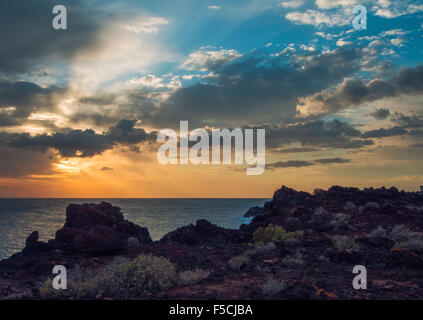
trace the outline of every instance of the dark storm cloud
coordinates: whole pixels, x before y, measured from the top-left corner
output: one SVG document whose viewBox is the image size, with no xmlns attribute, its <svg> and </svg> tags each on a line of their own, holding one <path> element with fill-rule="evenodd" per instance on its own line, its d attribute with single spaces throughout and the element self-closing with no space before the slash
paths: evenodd
<svg viewBox="0 0 423 320">
<path fill-rule="evenodd" d="M 266 165 L 266 169 L 270 169 L 271 170 L 281 168 L 292 168 L 307 167 L 320 164 L 340 164 L 347 163 L 351 162 L 351 160 L 342 158 L 329 158 L 327 159 L 319 159 L 311 161 L 291 160 L 283 162 L 284 161 L 278 162 L 277 162 Z"/>
<path fill-rule="evenodd" d="M 410 147 L 415 148 L 423 148 L 423 143 L 417 143 L 410 145 Z"/>
<path fill-rule="evenodd" d="M 372 145 L 374 141 L 361 138 L 362 133 L 349 124 L 336 119 L 331 121 L 327 121 L 319 120 L 311 121 L 278 127 L 272 126 L 266 127 L 266 146 L 270 148 L 277 148 L 290 143 L 301 143 L 302 146 L 309 147 L 332 148 L 357 149 L 366 146 Z"/>
<path fill-rule="evenodd" d="M 0 144 L 0 178 L 16 178 L 32 174 L 47 174 L 51 173 L 51 165 L 55 159 L 53 155 L 46 153 L 33 152 L 29 150 L 22 150 L 13 148 Z"/>
<path fill-rule="evenodd" d="M 45 88 L 41 87 L 34 83 L 21 81 L 17 82 L 0 81 L 0 111 L 2 111 L 0 117 L 0 126 L 6 126 L 19 125 L 21 121 L 29 116 L 33 112 L 40 110 L 45 110 L 52 111 L 54 110 L 57 98 L 64 94 L 67 90 L 54 86 Z"/>
<path fill-rule="evenodd" d="M 79 111 L 69 116 L 69 121 L 74 124 L 78 124 L 82 123 L 92 125 L 99 127 L 107 127 L 112 125 L 123 118 L 131 118 L 136 117 L 142 119 L 144 123 L 151 118 L 151 113 L 155 108 L 155 107 L 150 97 L 145 96 L 145 92 L 137 92 L 135 91 L 125 95 L 125 103 L 115 103 L 119 96 L 111 94 L 107 94 L 81 98 L 78 102 Z M 112 104 L 114 108 L 103 108 Z M 89 106 L 90 111 L 85 111 L 87 106 Z M 177 124 L 179 126 L 179 120 Z M 96 108 L 91 108 L 93 106 Z"/>
<path fill-rule="evenodd" d="M 352 161 L 349 159 L 342 158 L 336 157 L 338 158 L 334 158 L 320 159 L 314 161 L 315 163 L 324 164 L 343 163 L 348 163 Z"/>
<path fill-rule="evenodd" d="M 395 113 L 397 114 L 392 115 L 391 120 L 397 125 L 390 128 L 381 128 L 367 131 L 362 134 L 362 138 L 381 138 L 388 137 L 405 135 L 416 136 L 421 136 L 422 132 L 421 128 L 423 128 L 423 118 L 419 116 L 415 115 L 406 115 L 399 113 Z"/>
<path fill-rule="evenodd" d="M 150 133 L 146 133 L 144 129 L 140 128 L 135 128 L 136 120 L 122 120 L 117 125 L 112 127 L 106 132 L 99 134 L 90 129 L 84 130 L 72 130 L 65 132 L 58 132 L 51 134 L 44 134 L 33 136 L 25 133 L 21 134 L 11 134 L 8 136 L 7 143 L 10 147 L 21 149 L 26 149 L 44 152 L 51 148 L 58 150 L 63 157 L 89 157 L 100 154 L 109 149 L 111 149 L 117 144 L 132 146 L 144 142 L 154 141 L 156 136 L 154 132 Z"/>
<path fill-rule="evenodd" d="M 279 162 L 273 163 L 266 165 L 266 169 L 286 168 L 290 168 L 294 167 L 294 168 L 311 166 L 315 164 L 313 162 L 296 160 L 288 160 L 290 161 L 283 162 Z"/>
<path fill-rule="evenodd" d="M 388 80 L 373 80 L 366 83 L 361 80 L 353 80 L 351 79 L 345 80 L 335 91 L 325 90 L 308 97 L 300 99 L 299 109 L 303 114 L 314 113 L 334 113 L 340 110 L 348 107 L 352 105 L 359 105 L 363 103 L 378 100 L 383 98 L 394 97 L 407 94 L 423 94 L 423 65 L 413 68 L 403 68 L 398 75 Z"/>
<path fill-rule="evenodd" d="M 274 57 L 264 56 L 257 53 L 252 53 L 229 63 L 208 70 L 217 77 L 211 83 L 200 83 L 178 89 L 165 101 L 156 108 L 142 112 L 140 116 L 146 123 L 161 127 L 174 127 L 178 125 L 180 120 L 189 120 L 191 125 L 198 127 L 206 125 L 231 126 L 233 127 L 263 122 L 271 122 L 294 118 L 296 113 L 296 103 L 298 97 L 317 92 L 339 81 L 358 70 L 361 53 L 359 49 L 341 49 L 328 53 L 311 56 L 304 62 L 288 63 L 284 56 Z M 145 110 L 141 102 L 140 109 Z"/>
<path fill-rule="evenodd" d="M 375 119 L 379 120 L 383 120 L 390 116 L 390 111 L 388 109 L 380 108 L 378 109 L 377 109 L 373 112 L 370 115 L 374 117 Z"/>
<path fill-rule="evenodd" d="M 21 0 L 1 0 L 0 5 L 0 40 L 1 44 L 0 57 L 0 72 L 6 73 L 27 72 L 36 67 L 38 62 L 43 59 L 48 63 L 52 60 L 71 58 L 75 53 L 82 49 L 95 46 L 97 39 L 97 33 L 100 27 L 100 20 L 95 8 L 88 8 L 87 2 L 75 0 L 66 1 L 62 3 L 55 0 L 39 0 L 35 1 Z M 59 4 L 65 5 L 68 12 L 68 30 L 53 30 L 52 25 L 53 16 L 52 11 L 53 7 Z"/>
<path fill-rule="evenodd" d="M 387 129 L 383 128 L 372 130 L 367 131 L 362 134 L 363 138 L 380 138 L 389 137 L 407 134 L 407 130 L 401 127 L 393 127 Z"/>
<path fill-rule="evenodd" d="M 311 152 L 315 152 L 321 150 L 317 148 L 307 147 L 296 147 L 294 148 L 286 148 L 279 150 L 278 151 L 282 153 L 294 153 Z"/>
<path fill-rule="evenodd" d="M 396 123 L 404 128 L 412 129 L 413 128 L 423 128 L 423 117 L 415 115 L 406 115 L 399 113 L 401 114 L 395 114 L 393 120 Z"/>
</svg>

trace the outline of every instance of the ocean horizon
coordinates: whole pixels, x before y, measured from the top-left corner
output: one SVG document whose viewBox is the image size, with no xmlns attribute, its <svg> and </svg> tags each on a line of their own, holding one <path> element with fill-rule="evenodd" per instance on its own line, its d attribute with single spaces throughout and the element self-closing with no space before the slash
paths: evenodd
<svg viewBox="0 0 423 320">
<path fill-rule="evenodd" d="M 38 231 L 41 242 L 54 238 L 56 231 L 62 227 L 65 222 L 67 205 L 74 203 L 78 204 L 87 203 L 97 203 L 105 201 L 121 208 L 124 218 L 148 229 L 153 240 L 158 240 L 167 233 L 179 227 L 193 223 L 197 220 L 204 219 L 224 228 L 237 229 L 241 224 L 249 223 L 250 219 L 243 217 L 244 213 L 252 206 L 262 206 L 269 198 L 0 198 L 0 259 L 4 259 L 22 250 L 25 245 L 25 240 L 32 231 Z"/>
</svg>

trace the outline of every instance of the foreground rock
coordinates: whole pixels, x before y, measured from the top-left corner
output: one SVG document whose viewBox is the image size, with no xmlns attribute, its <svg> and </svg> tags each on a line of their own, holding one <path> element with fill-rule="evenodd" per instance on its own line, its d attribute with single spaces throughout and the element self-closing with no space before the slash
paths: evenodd
<svg viewBox="0 0 423 320">
<path fill-rule="evenodd" d="M 54 264 L 63 264 L 71 270 L 84 270 L 101 274 L 104 267 L 116 259 L 120 260 L 131 259 L 140 255 L 162 256 L 170 261 L 183 281 L 174 283 L 169 289 L 147 292 L 132 298 L 143 299 L 423 299 L 423 193 L 399 191 L 395 188 L 362 189 L 335 186 L 327 190 L 316 190 L 313 194 L 296 191 L 284 186 L 274 193 L 273 199 L 263 206 L 250 209 L 246 214 L 253 218 L 250 224 L 241 226 L 238 231 L 219 227 L 205 220 L 200 220 L 193 224 L 179 228 L 165 235 L 161 240 L 152 242 L 147 229 L 136 225 L 124 219 L 120 209 L 107 203 L 76 205 L 69 205 L 65 224 L 48 243 L 38 241 L 38 233 L 34 232 L 29 236 L 22 252 L 0 262 L 0 298 L 40 299 L 38 287 L 50 275 Z M 363 265 L 367 268 L 368 280 L 368 290 L 354 290 L 352 286 L 354 276 L 352 272 L 354 265 Z M 123 299 L 118 295 L 105 298 Z"/>
<path fill-rule="evenodd" d="M 215 225 L 206 220 L 198 220 L 195 225 L 184 226 L 173 231 L 165 235 L 160 241 L 161 244 L 176 244 L 199 245 L 204 245 L 220 247 L 225 247 L 232 246 L 235 244 L 244 243 L 247 236 L 236 230 L 229 230 Z"/>
<path fill-rule="evenodd" d="M 54 247 L 65 250 L 69 250 L 79 252 L 104 252 L 124 249 L 128 242 L 128 238 L 135 238 L 141 243 L 152 243 L 148 230 L 124 219 L 121 209 L 105 202 L 99 204 L 82 204 L 84 205 L 73 204 L 69 205 L 66 210 L 66 222 L 63 228 L 57 231 L 55 239 L 53 242 Z"/>
</svg>

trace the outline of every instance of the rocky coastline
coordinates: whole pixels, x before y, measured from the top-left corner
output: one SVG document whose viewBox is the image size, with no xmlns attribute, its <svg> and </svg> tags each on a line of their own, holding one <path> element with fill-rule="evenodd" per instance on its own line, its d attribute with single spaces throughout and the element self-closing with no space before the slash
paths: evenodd
<svg viewBox="0 0 423 320">
<path fill-rule="evenodd" d="M 251 208 L 244 216 L 253 218 L 251 223 L 236 230 L 224 229 L 203 219 L 170 232 L 157 241 L 152 241 L 147 228 L 125 220 L 121 209 L 105 202 L 97 204 L 71 204 L 67 207 L 65 225 L 56 232 L 55 238 L 45 242 L 39 241 L 37 230 L 30 234 L 22 251 L 0 262 L 0 299 L 55 299 L 45 287 L 52 275 L 54 265 L 64 265 L 75 288 L 90 285 L 89 289 L 79 290 L 77 296 L 57 295 L 58 299 L 72 298 L 77 299 L 423 299 L 423 193 L 399 191 L 395 188 L 362 189 L 334 186 L 327 190 L 316 190 L 312 193 L 301 192 L 282 186 L 264 206 Z M 94 278 L 99 284 L 103 273 L 113 270 L 110 266 L 117 266 L 119 272 L 138 266 L 142 263 L 144 270 L 151 269 L 136 291 L 114 291 L 110 288 L 92 286 L 89 279 Z M 367 290 L 355 290 L 352 285 L 354 275 L 352 271 L 357 264 L 367 268 Z M 161 257 L 160 262 L 153 257 Z"/>
</svg>

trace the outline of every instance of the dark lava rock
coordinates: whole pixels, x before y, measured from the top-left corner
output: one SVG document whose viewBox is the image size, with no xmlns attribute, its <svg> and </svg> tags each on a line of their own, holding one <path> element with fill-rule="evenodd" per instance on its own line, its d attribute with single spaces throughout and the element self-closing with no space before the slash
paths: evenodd
<svg viewBox="0 0 423 320">
<path fill-rule="evenodd" d="M 265 209 L 257 206 L 253 207 L 251 207 L 244 215 L 244 217 L 254 217 L 263 214 L 265 211 Z"/>
<path fill-rule="evenodd" d="M 70 204 L 66 210 L 66 222 L 63 228 L 57 231 L 54 244 L 57 248 L 80 252 L 103 252 L 119 250 L 125 248 L 128 237 L 134 237 L 138 239 L 140 243 L 150 243 L 152 242 L 148 229 L 139 226 L 133 223 L 123 219 L 123 215 L 119 207 L 112 206 L 110 203 L 102 202 L 99 204 L 85 204 L 81 205 L 75 204 Z"/>
<path fill-rule="evenodd" d="M 198 220 L 195 225 L 190 225 L 179 228 L 165 235 L 159 242 L 163 244 L 172 244 L 174 243 L 192 245 L 204 245 L 220 247 L 225 247 L 235 243 L 242 243 L 245 239 L 243 233 L 237 230 L 232 230 L 219 227 L 206 220 Z"/>
<path fill-rule="evenodd" d="M 38 236 L 38 231 L 34 231 L 27 237 L 26 241 L 26 245 L 24 249 L 21 251 L 25 254 L 29 254 L 29 253 L 46 251 L 50 250 L 50 248 L 46 243 L 38 241 L 39 235 Z"/>
</svg>

